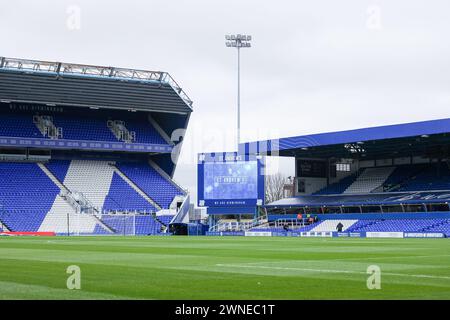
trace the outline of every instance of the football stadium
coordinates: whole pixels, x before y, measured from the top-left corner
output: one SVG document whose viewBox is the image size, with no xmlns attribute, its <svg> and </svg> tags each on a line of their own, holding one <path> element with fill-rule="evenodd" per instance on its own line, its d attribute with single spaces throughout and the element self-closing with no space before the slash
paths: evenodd
<svg viewBox="0 0 450 320">
<path fill-rule="evenodd" d="M 450 120 L 446 119 L 242 143 L 237 151 L 198 154 L 198 207 L 191 206 L 190 193 L 173 180 L 181 140 L 173 131 L 187 128 L 193 106 L 188 96 L 168 73 L 10 58 L 0 59 L 1 138 L 0 243 L 0 298 L 8 299 L 448 299 L 450 290 L 450 247 L 446 238 L 450 235 Z M 291 195 L 269 203 L 265 202 L 266 160 L 274 156 L 295 158 L 294 190 Z M 81 290 L 68 290 L 66 268 L 76 265 L 83 273 Z M 374 266 L 382 272 L 381 290 L 369 290 L 368 278 Z"/>
<path fill-rule="evenodd" d="M 1 51 L 0 56 L 0 314 L 5 318 L 21 316 L 95 316 L 84 307 L 89 306 L 102 317 L 141 314 L 145 317 L 165 319 L 292 318 L 329 315 L 364 318 L 369 312 L 384 317 L 392 314 L 384 305 L 400 311 L 402 318 L 423 309 L 430 318 L 444 299 L 447 310 L 450 292 L 450 47 L 447 42 L 450 4 L 444 1 L 428 2 L 422 0 L 322 2 L 292 1 L 135 1 L 39 0 L 2 3 L 0 14 Z"/>
</svg>

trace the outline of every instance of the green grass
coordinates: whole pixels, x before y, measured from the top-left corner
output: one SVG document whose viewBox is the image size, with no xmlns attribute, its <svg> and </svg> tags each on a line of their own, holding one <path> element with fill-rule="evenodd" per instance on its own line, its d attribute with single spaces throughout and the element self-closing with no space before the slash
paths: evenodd
<svg viewBox="0 0 450 320">
<path fill-rule="evenodd" d="M 56 237 L 49 238 L 28 237 L 2 237 L 0 241 L 0 299 L 450 299 L 450 241 L 446 239 L 365 239 L 206 237 Z M 81 269 L 81 290 L 67 290 L 66 285 L 67 276 L 66 270 L 69 265 L 78 265 Z M 366 284 L 368 275 L 366 271 L 369 265 L 378 265 L 382 270 L 380 290 L 368 290 Z"/>
</svg>

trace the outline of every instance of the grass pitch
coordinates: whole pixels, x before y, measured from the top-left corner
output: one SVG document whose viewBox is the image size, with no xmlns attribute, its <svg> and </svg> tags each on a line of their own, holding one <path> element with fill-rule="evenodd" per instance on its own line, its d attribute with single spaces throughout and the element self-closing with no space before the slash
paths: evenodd
<svg viewBox="0 0 450 320">
<path fill-rule="evenodd" d="M 450 239 L 359 239 L 215 237 L 54 237 L 50 238 L 4 237 L 0 239 L 0 299 L 7 299 L 450 299 Z M 68 290 L 65 285 L 69 275 L 65 272 L 70 264 L 81 267 L 81 290 Z M 368 276 L 367 269 L 371 264 L 381 267 L 381 290 L 368 290 L 366 283 Z"/>
</svg>

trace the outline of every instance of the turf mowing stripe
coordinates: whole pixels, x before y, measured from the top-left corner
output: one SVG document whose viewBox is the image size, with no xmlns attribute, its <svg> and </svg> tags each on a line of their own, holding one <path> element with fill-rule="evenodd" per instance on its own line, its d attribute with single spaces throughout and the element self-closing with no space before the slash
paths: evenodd
<svg viewBox="0 0 450 320">
<path fill-rule="evenodd" d="M 216 264 L 216 266 L 222 267 L 249 268 L 268 269 L 279 270 L 302 271 L 310 272 L 327 273 L 333 273 L 356 274 L 367 274 L 367 272 L 354 271 L 348 270 L 342 270 L 320 269 L 301 268 L 283 267 L 258 266 L 250 265 L 246 265 L 224 264 Z M 439 279 L 450 280 L 450 276 L 436 276 L 432 275 L 410 274 L 392 273 L 386 272 L 382 272 L 382 275 L 398 276 L 420 278 L 424 278 Z"/>
</svg>

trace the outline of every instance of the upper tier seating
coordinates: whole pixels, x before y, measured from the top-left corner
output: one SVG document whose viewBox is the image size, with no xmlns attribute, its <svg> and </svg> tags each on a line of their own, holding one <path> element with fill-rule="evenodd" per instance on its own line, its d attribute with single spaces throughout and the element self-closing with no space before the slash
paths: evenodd
<svg viewBox="0 0 450 320">
<path fill-rule="evenodd" d="M 57 127 L 62 129 L 62 139 L 90 141 L 98 141 L 117 142 L 119 141 L 107 125 L 108 119 L 107 115 L 98 114 L 94 114 L 87 116 L 70 113 L 52 113 L 48 113 L 53 119 L 53 124 Z M 45 138 L 33 122 L 33 116 L 36 113 L 28 112 L 4 112 L 0 114 L 0 137 L 42 138 Z M 158 132 L 144 116 L 140 115 L 133 118 L 129 116 L 124 116 L 127 130 L 136 132 L 136 143 L 155 144 L 168 144 Z M 120 119 L 120 115 L 116 117 Z"/>
<path fill-rule="evenodd" d="M 142 163 L 118 163 L 118 168 L 142 190 L 159 205 L 164 209 L 169 208 L 175 196 L 184 194 L 183 192 L 172 183 L 163 177 L 152 167 L 148 164 Z"/>
<path fill-rule="evenodd" d="M 418 164 L 416 165 L 401 165 L 396 167 L 395 169 L 385 182 L 384 185 L 386 191 L 398 191 L 400 185 L 412 177 L 416 175 L 428 165 L 422 165 Z"/>
<path fill-rule="evenodd" d="M 118 140 L 107 126 L 107 120 L 103 118 L 86 117 L 71 115 L 58 114 L 53 116 L 55 126 L 63 128 L 63 138 L 73 140 L 105 141 L 117 142 Z"/>
<path fill-rule="evenodd" d="M 440 167 L 436 164 L 431 165 L 427 166 L 419 173 L 415 176 L 408 180 L 402 183 L 400 188 L 395 191 L 416 191 L 439 190 L 450 190 L 450 169 L 446 163 L 441 163 Z"/>
<path fill-rule="evenodd" d="M 2 113 L 0 116 L 0 136 L 5 137 L 12 137 L 35 138 L 44 138 L 41 133 L 33 122 L 33 118 L 31 114 L 30 115 L 26 115 L 19 113 Z"/>
<path fill-rule="evenodd" d="M 167 144 L 167 143 L 150 123 L 147 119 L 135 119 L 133 120 L 126 120 L 126 126 L 129 131 L 134 131 L 136 134 L 136 143 L 155 144 Z"/>
<path fill-rule="evenodd" d="M 364 169 L 360 175 L 356 179 L 344 192 L 345 194 L 358 193 L 369 193 L 373 191 L 382 186 L 394 170 L 394 167 L 381 167 L 379 168 L 368 168 Z"/>
<path fill-rule="evenodd" d="M 448 164 L 443 162 L 438 170 L 438 164 L 425 164 L 401 165 L 394 167 L 382 167 L 361 169 L 358 173 L 348 176 L 335 183 L 328 186 L 315 193 L 315 195 L 341 194 L 343 193 L 348 194 L 378 192 L 426 191 L 431 190 L 450 190 L 450 169 Z"/>
<path fill-rule="evenodd" d="M 8 163 L 0 162 L 0 206 L 3 208 L 0 211 L 1 219 L 8 227 L 11 231 L 38 231 L 39 227 L 44 219 L 45 215 L 50 209 L 54 201 L 60 190 L 36 164 L 32 163 Z"/>
<path fill-rule="evenodd" d="M 356 179 L 359 172 L 358 173 L 352 174 L 348 176 L 343 178 L 337 182 L 330 185 L 326 187 L 315 193 L 317 195 L 338 194 L 344 193 L 344 192 Z"/>
</svg>

